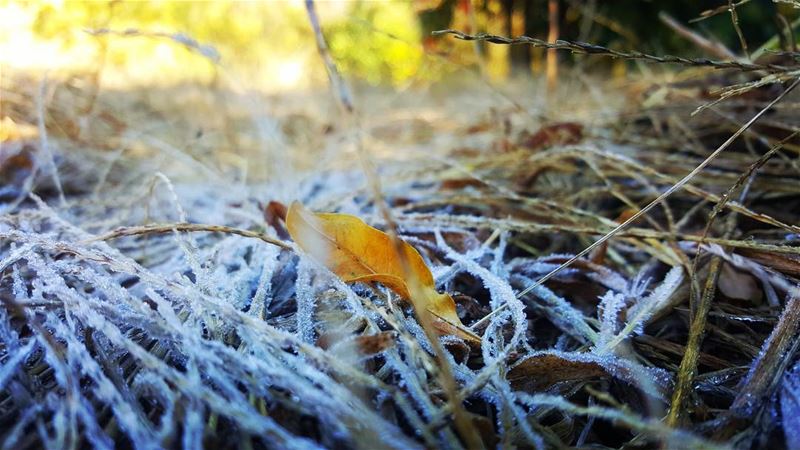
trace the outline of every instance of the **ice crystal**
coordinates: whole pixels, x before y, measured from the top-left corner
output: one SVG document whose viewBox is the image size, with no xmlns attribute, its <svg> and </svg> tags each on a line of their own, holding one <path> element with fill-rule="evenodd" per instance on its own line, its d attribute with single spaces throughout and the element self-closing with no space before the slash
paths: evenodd
<svg viewBox="0 0 800 450">
<path fill-rule="evenodd" d="M 600 333 L 594 349 L 598 353 L 603 353 L 611 351 L 631 334 L 642 334 L 644 325 L 656 311 L 665 306 L 671 296 L 683 281 L 683 272 L 681 267 L 674 267 L 667 274 L 662 282 L 647 297 L 636 299 L 641 296 L 647 283 L 640 278 L 635 279 L 625 293 L 616 293 L 609 291 L 601 300 L 600 308 L 602 312 Z M 633 298 L 634 305 L 627 310 L 627 320 L 624 327 L 618 331 L 619 326 L 618 322 L 619 316 L 629 298 Z"/>
<path fill-rule="evenodd" d="M 490 304 L 494 310 L 504 304 L 511 313 L 511 319 L 514 326 L 514 333 L 508 345 L 512 349 L 519 345 L 528 327 L 523 304 L 516 296 L 508 282 L 491 271 L 482 266 L 467 256 L 459 254 L 446 244 L 440 232 L 436 230 L 437 244 L 445 250 L 448 258 L 456 262 L 466 271 L 480 279 L 489 291 L 490 295 Z M 502 265 L 494 262 L 495 270 L 502 272 Z M 501 243 L 499 252 L 503 249 L 505 244 Z M 502 320 L 501 315 L 493 320 Z"/>
</svg>

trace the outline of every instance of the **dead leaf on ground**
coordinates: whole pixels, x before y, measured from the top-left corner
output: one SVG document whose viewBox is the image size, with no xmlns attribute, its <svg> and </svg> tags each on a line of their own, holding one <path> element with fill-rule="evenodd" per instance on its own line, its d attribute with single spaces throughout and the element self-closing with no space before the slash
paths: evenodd
<svg viewBox="0 0 800 450">
<path fill-rule="evenodd" d="M 570 381 L 579 381 L 609 376 L 607 372 L 600 364 L 593 362 L 568 360 L 557 355 L 547 354 L 542 354 L 526 359 L 509 371 L 507 378 L 514 389 L 529 392 L 541 391 L 559 382 Z"/>
<path fill-rule="evenodd" d="M 534 150 L 550 147 L 557 145 L 567 145 L 579 143 L 583 138 L 583 125 L 576 122 L 563 122 L 544 126 L 535 133 L 523 139 L 520 145 L 523 147 Z"/>
<path fill-rule="evenodd" d="M 372 356 L 380 353 L 394 345 L 397 333 L 393 331 L 386 331 L 373 334 L 358 336 L 349 341 L 345 341 L 345 343 L 336 347 L 338 352 L 356 352 L 360 355 L 365 356 Z M 319 347 L 327 350 L 334 347 L 343 337 L 341 334 L 334 333 L 321 335 L 317 341 Z"/>
<path fill-rule="evenodd" d="M 368 225 L 360 219 L 352 215 L 331 213 L 311 213 L 298 202 L 293 202 L 288 211 L 286 221 L 287 228 L 294 241 L 305 251 L 336 274 L 346 282 L 379 282 L 407 300 L 411 299 L 409 286 L 416 282 L 422 298 L 414 298 L 415 307 L 424 306 L 433 316 L 433 324 L 440 333 L 454 335 L 473 343 L 480 343 L 480 338 L 466 329 L 457 316 L 455 303 L 449 294 L 437 293 L 431 272 L 418 252 L 409 244 L 402 242 L 402 250 L 409 265 L 410 275 L 407 279 L 402 263 L 396 254 L 395 247 L 389 235 Z"/>
<path fill-rule="evenodd" d="M 454 178 L 442 181 L 441 186 L 442 189 L 451 190 L 460 190 L 464 189 L 468 187 L 483 187 L 486 185 L 479 180 L 474 178 Z"/>
<path fill-rule="evenodd" d="M 659 380 L 655 373 L 634 364 L 622 358 L 614 358 L 606 354 L 583 353 L 550 351 L 542 351 L 528 356 L 508 371 L 507 378 L 513 389 L 532 393 L 544 390 L 558 383 L 585 381 L 602 378 L 618 380 L 634 388 L 639 393 L 656 398 L 664 396 L 665 379 Z"/>
<path fill-rule="evenodd" d="M 386 331 L 377 334 L 360 336 L 355 339 L 355 341 L 360 352 L 364 355 L 375 355 L 393 346 L 397 335 L 397 333 L 392 331 Z"/>
<path fill-rule="evenodd" d="M 734 299 L 752 301 L 757 301 L 761 299 L 763 295 L 763 291 L 754 277 L 747 273 L 737 270 L 728 263 L 724 263 L 720 272 L 717 285 L 722 293 L 729 298 Z"/>
<path fill-rule="evenodd" d="M 33 173 L 35 165 L 35 157 L 32 147 L 28 145 L 21 146 L 17 148 L 7 143 L 3 143 L 0 147 L 0 183 L 0 201 L 9 201 L 21 195 L 23 187 L 26 181 Z M 23 141 L 17 141 L 14 143 L 20 143 Z"/>
<path fill-rule="evenodd" d="M 287 208 L 283 203 L 276 201 L 270 201 L 263 209 L 263 216 L 266 223 L 274 228 L 281 239 L 287 239 L 289 235 L 284 225 L 287 213 Z"/>
</svg>

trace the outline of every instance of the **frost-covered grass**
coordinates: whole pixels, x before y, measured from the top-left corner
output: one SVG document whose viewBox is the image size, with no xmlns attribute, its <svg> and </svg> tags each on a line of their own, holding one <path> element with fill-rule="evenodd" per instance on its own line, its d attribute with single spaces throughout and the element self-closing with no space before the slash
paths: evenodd
<svg viewBox="0 0 800 450">
<path fill-rule="evenodd" d="M 250 108 L 247 114 L 213 117 L 181 104 L 168 116 L 156 99 L 121 107 L 120 98 L 102 95 L 90 119 L 110 113 L 125 123 L 124 130 L 107 130 L 87 119 L 77 138 L 57 126 L 74 106 L 55 94 L 44 119 L 35 110 L 36 93 L 20 87 L 13 105 L 17 121 L 41 122 L 47 134 L 5 148 L 34 155 L 38 174 L 5 193 L 0 229 L 0 439 L 4 448 L 463 448 L 465 442 L 453 422 L 454 408 L 463 410 L 487 447 L 633 446 L 679 448 L 724 448 L 730 445 L 794 446 L 798 383 L 793 354 L 798 340 L 785 335 L 794 318 L 782 311 L 796 282 L 797 241 L 787 239 L 797 215 L 781 205 L 798 205 L 796 155 L 770 161 L 748 186 L 750 201 L 732 207 L 744 220 L 714 227 L 707 243 L 697 243 L 710 210 L 753 158 L 747 151 L 767 145 L 755 140 L 737 148 L 653 214 L 525 296 L 521 292 L 616 224 L 619 217 L 652 199 L 695 165 L 707 144 L 731 128 L 702 116 L 690 127 L 658 128 L 651 122 L 668 115 L 658 108 L 621 114 L 608 106 L 583 114 L 581 141 L 525 149 L 521 135 L 541 127 L 532 114 L 541 104 L 507 107 L 507 100 L 480 89 L 423 100 L 369 93 L 387 104 L 366 115 L 359 136 L 333 120 L 310 113 L 269 111 L 270 99 L 234 97 L 230 104 Z M 441 363 L 409 306 L 381 286 L 347 285 L 294 247 L 275 220 L 264 217 L 267 202 L 299 200 L 312 210 L 351 213 L 380 228 L 386 226 L 354 157 L 353 146 L 359 137 L 370 148 L 381 175 L 385 196 L 403 238 L 420 250 L 435 275 L 438 290 L 454 294 L 463 323 L 482 336 L 481 346 L 471 346 L 449 335 L 442 338 L 460 401 L 448 399 L 439 377 Z M 663 419 L 671 407 L 699 290 L 718 276 L 728 285 L 716 293 L 689 398 L 681 422 L 674 426 Z M 241 235 L 204 232 L 145 233 L 98 240 L 119 227 L 178 223 L 211 224 L 246 230 L 288 243 L 285 248 Z M 693 150 L 678 154 L 673 141 L 682 132 Z M 721 258 L 732 272 L 714 273 L 712 256 Z M 755 375 L 764 367 L 782 369 L 766 381 Z M 152 121 L 153 110 L 172 122 Z M 42 162 L 52 154 L 57 172 Z M 777 347 L 779 357 L 764 356 Z"/>
<path fill-rule="evenodd" d="M 385 298 L 348 286 L 312 262 L 256 240 L 237 237 L 198 238 L 181 234 L 160 238 L 122 239 L 113 245 L 89 241 L 93 236 L 43 204 L 5 218 L 0 235 L 6 243 L 0 268 L 5 273 L 2 333 L 9 358 L 3 366 L 2 385 L 22 415 L 5 438 L 7 447 L 27 446 L 38 438 L 46 447 L 61 448 L 83 443 L 106 448 L 125 441 L 142 448 L 177 445 L 197 447 L 212 431 L 262 445 L 280 447 L 347 446 L 411 448 L 422 445 L 459 445 L 450 429 L 430 430 L 426 424 L 442 414 L 426 372 L 435 370 L 424 336 L 412 319 L 398 311 L 392 316 Z M 447 252 L 449 279 L 468 274 L 487 286 L 491 305 L 513 304 L 508 314 L 498 314 L 488 323 L 481 348 L 482 368 L 452 359 L 457 379 L 471 396 L 511 415 L 498 423 L 500 436 L 542 443 L 544 438 L 529 425 L 527 417 L 533 410 L 580 408 L 563 400 L 518 396 L 501 375 L 511 353 L 527 350 L 529 319 L 507 280 L 509 268 L 501 251 L 480 247 L 464 255 L 441 241 L 439 245 Z M 665 377 L 628 359 L 613 357 L 609 348 L 601 348 L 603 337 L 597 335 L 595 351 L 549 351 L 564 359 L 595 362 L 657 399 L 661 396 L 649 377 Z M 347 340 L 358 334 L 370 335 L 387 328 L 402 332 L 395 345 L 374 358 L 337 354 L 335 345 L 327 352 L 313 345 L 322 332 Z M 162 255 L 150 265 L 134 259 L 146 247 Z M 563 326 L 581 326 L 569 320 L 587 320 L 576 310 Z M 629 414 L 625 419 L 647 429 L 644 418 Z M 112 437 L 104 430 L 111 419 L 117 432 Z M 320 323 L 323 311 L 338 319 Z M 669 439 L 690 439 L 678 433 L 665 433 Z M 297 427 L 305 420 L 316 432 Z M 53 416 L 48 425 L 36 423 L 44 417 Z M 387 407 L 396 411 L 389 416 L 380 413 Z M 217 194 L 211 203 L 226 201 Z M 188 214 L 186 221 L 197 220 L 196 214 Z M 492 258 L 488 269 L 480 262 Z M 23 432 L 32 426 L 36 434 Z"/>
</svg>

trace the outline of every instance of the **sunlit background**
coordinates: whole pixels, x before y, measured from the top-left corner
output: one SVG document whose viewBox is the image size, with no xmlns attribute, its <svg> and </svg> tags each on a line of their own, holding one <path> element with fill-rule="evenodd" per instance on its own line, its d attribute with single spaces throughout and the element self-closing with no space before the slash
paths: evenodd
<svg viewBox="0 0 800 450">
<path fill-rule="evenodd" d="M 84 1 L 0 2 L 0 62 L 6 69 L 32 71 L 95 70 L 102 64 L 104 84 L 110 87 L 143 84 L 165 84 L 183 81 L 211 82 L 221 69 L 240 77 L 251 87 L 272 91 L 307 88 L 324 80 L 303 0 L 253 2 L 184 2 L 180 1 L 124 2 Z M 423 50 L 414 5 L 409 2 L 319 2 L 318 8 L 330 41 L 330 46 L 345 71 L 371 83 L 402 83 L 419 75 Z M 200 48 L 194 48 L 186 43 L 196 43 Z"/>
<path fill-rule="evenodd" d="M 50 0 L 19 2 L 4 0 L 0 2 L 0 63 L 6 70 L 103 70 L 104 86 L 162 84 L 183 81 L 213 81 L 221 69 L 243 80 L 247 86 L 270 92 L 309 88 L 325 81 L 302 0 L 258 1 L 76 1 Z M 503 80 L 510 74 L 509 52 L 528 52 L 520 59 L 533 75 L 543 70 L 543 52 L 500 46 L 475 46 L 429 35 L 432 30 L 447 28 L 510 35 L 525 34 L 544 38 L 548 33 L 547 1 L 491 0 L 430 0 L 322 1 L 316 4 L 333 54 L 345 75 L 365 83 L 400 86 L 406 83 L 432 81 L 483 61 L 484 73 L 494 81 Z M 697 47 L 670 30 L 659 20 L 658 14 L 665 11 L 685 23 L 720 3 L 711 1 L 682 1 L 662 2 L 625 0 L 612 3 L 593 1 L 560 1 L 561 38 L 584 40 L 622 48 L 697 54 Z M 758 39 L 775 35 L 769 25 L 778 10 L 790 20 L 798 15 L 791 7 L 766 0 L 749 2 L 739 9 L 739 20 L 748 37 Z M 695 29 L 733 48 L 738 44 L 726 13 L 698 23 Z M 754 48 L 764 42 L 750 42 Z"/>
<path fill-rule="evenodd" d="M 167 145 L 240 180 L 265 179 L 284 174 L 284 162 L 353 165 L 339 155 L 350 152 L 342 123 L 302 0 L 260 1 L 0 1 L 0 143 L 39 136 L 37 129 L 47 129 L 51 139 L 62 138 L 61 147 L 96 148 L 142 158 L 163 158 Z M 666 13 L 698 34 L 742 53 L 728 13 L 702 19 L 703 11 L 720 7 L 719 1 L 578 0 L 483 0 L 355 1 L 316 1 L 317 9 L 331 55 L 353 91 L 373 152 L 403 157 L 411 153 L 397 150 L 404 135 L 410 144 L 426 148 L 436 131 L 454 127 L 453 123 L 496 120 L 497 111 L 511 110 L 525 121 L 546 117 L 550 120 L 594 120 L 626 100 L 607 82 L 636 83 L 636 73 L 673 75 L 669 67 L 558 53 L 559 81 L 557 91 L 545 88 L 546 54 L 541 49 L 472 43 L 430 34 L 435 30 L 447 29 L 549 39 L 548 3 L 558 4 L 559 38 L 596 43 L 617 49 L 708 57 L 704 50 L 666 25 L 658 14 Z M 782 27 L 774 20 L 778 13 L 796 29 L 800 10 L 768 0 L 751 0 L 737 9 L 739 22 L 749 41 L 750 51 L 779 49 Z M 318 158 L 325 146 L 335 147 L 337 157 Z M 160 147 L 147 140 L 154 136 L 161 140 Z"/>
</svg>

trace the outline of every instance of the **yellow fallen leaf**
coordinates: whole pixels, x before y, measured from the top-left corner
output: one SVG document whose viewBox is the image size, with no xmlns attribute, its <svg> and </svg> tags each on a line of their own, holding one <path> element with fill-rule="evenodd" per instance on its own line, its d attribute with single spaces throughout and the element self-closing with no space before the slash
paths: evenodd
<svg viewBox="0 0 800 450">
<path fill-rule="evenodd" d="M 479 343 L 481 338 L 466 329 L 457 316 L 455 304 L 450 294 L 437 292 L 431 272 L 418 252 L 409 244 L 402 242 L 402 250 L 409 265 L 410 279 L 406 278 L 401 261 L 397 256 L 394 245 L 389 235 L 368 225 L 360 219 L 352 215 L 331 213 L 311 213 L 298 202 L 293 202 L 289 209 L 286 218 L 287 229 L 294 240 L 300 247 L 346 282 L 379 282 L 407 300 L 411 299 L 411 284 L 416 283 L 422 298 L 414 298 L 413 304 L 417 307 L 424 306 L 433 316 L 433 325 L 444 334 L 451 334 L 474 343 Z"/>
</svg>

